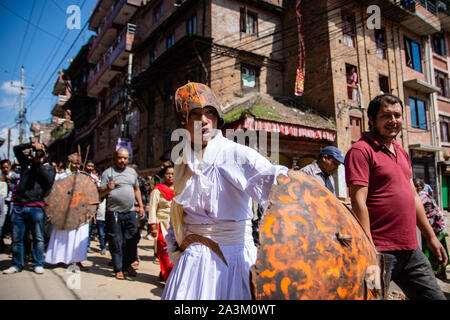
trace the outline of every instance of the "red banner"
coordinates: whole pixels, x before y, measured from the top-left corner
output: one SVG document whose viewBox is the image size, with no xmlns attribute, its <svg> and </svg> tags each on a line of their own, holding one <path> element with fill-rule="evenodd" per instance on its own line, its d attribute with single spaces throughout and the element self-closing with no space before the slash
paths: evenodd
<svg viewBox="0 0 450 320">
<path fill-rule="evenodd" d="M 305 52 L 304 35 L 302 15 L 301 4 L 301 0 L 297 0 L 296 5 L 297 18 L 298 28 L 298 63 L 296 79 L 295 88 L 295 96 L 301 96 L 304 91 L 305 69 Z"/>
</svg>

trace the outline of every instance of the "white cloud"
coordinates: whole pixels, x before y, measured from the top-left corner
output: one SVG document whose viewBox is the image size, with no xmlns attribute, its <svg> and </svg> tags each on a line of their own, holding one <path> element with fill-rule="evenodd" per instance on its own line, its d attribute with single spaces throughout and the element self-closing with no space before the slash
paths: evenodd
<svg viewBox="0 0 450 320">
<path fill-rule="evenodd" d="M 21 89 L 17 86 L 20 86 L 20 81 L 15 80 L 13 81 L 5 81 L 1 84 L 0 89 L 0 107 L 13 107 L 18 105 L 20 90 Z M 24 97 L 26 97 L 28 93 L 27 90 L 24 90 Z M 11 85 L 12 82 L 14 86 Z"/>
<path fill-rule="evenodd" d="M 15 80 L 17 81 L 4 81 L 0 88 L 5 94 L 10 95 L 19 95 L 20 91 L 20 88 L 17 86 L 20 86 L 20 81 Z M 11 83 L 14 85 L 13 87 L 11 84 Z"/>
<path fill-rule="evenodd" d="M 0 100 L 0 107 L 13 107 L 18 105 L 18 98 L 12 97 L 2 97 Z"/>
<path fill-rule="evenodd" d="M 0 148 L 0 158 L 2 159 L 7 158 L 8 154 L 8 128 L 4 128 L 0 130 L 0 137 L 4 139 L 5 141 L 1 147 Z M 12 162 L 15 158 L 13 150 L 13 146 L 19 144 L 19 132 L 18 128 L 12 128 L 11 131 L 10 153 L 10 158 Z"/>
</svg>

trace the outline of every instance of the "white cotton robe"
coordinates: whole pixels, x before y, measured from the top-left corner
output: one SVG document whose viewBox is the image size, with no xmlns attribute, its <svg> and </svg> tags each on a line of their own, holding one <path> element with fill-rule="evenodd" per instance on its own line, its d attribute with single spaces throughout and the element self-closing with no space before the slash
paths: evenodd
<svg viewBox="0 0 450 320">
<path fill-rule="evenodd" d="M 198 160 L 194 151 L 184 152 L 184 159 L 194 174 L 187 182 L 182 192 L 172 200 L 183 206 L 185 227 L 188 231 L 191 225 L 215 225 L 224 226 L 237 224 L 241 231 L 232 239 L 216 238 L 227 261 L 228 266 L 213 252 L 203 244 L 191 244 L 183 253 L 171 272 L 164 289 L 162 299 L 189 300 L 207 299 L 212 300 L 225 299 L 240 300 L 251 299 L 249 276 L 250 267 L 256 263 L 257 253 L 252 236 L 251 221 L 253 217 L 252 206 L 252 198 L 266 208 L 271 187 L 279 174 L 286 174 L 288 169 L 283 166 L 271 164 L 267 159 L 254 150 L 223 137 L 220 131 L 208 144 L 204 151 L 202 162 Z M 166 239 L 166 243 L 175 243 L 173 230 L 170 226 Z M 220 244 L 230 241 L 239 243 L 228 245 Z"/>
<path fill-rule="evenodd" d="M 70 230 L 58 230 L 54 227 L 52 227 L 51 235 L 45 257 L 45 262 L 51 264 L 56 264 L 60 263 L 69 264 L 87 260 L 87 254 L 89 231 L 89 223 L 84 223 L 76 229 Z M 57 176 L 55 181 L 66 178 L 66 177 L 71 174 L 68 170 L 64 173 Z"/>
</svg>

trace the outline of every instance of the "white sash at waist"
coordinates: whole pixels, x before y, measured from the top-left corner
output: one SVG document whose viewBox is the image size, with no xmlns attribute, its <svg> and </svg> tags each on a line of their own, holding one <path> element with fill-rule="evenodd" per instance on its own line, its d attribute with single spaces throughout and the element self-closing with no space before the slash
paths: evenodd
<svg viewBox="0 0 450 320">
<path fill-rule="evenodd" d="M 248 241 L 253 241 L 252 230 L 252 220 L 243 220 L 241 221 L 232 221 L 224 223 L 216 224 L 186 224 L 186 231 L 187 229 L 186 235 L 193 234 L 197 234 L 211 239 L 216 242 L 220 245 L 230 245 L 243 244 Z"/>
</svg>

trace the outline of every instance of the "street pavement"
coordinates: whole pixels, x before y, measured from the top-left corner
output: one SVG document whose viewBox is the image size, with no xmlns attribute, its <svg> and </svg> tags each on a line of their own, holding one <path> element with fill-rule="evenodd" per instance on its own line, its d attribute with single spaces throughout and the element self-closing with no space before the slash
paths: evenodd
<svg viewBox="0 0 450 320">
<path fill-rule="evenodd" d="M 125 280 L 119 280 L 115 279 L 112 267 L 107 264 L 112 260 L 109 252 L 102 256 L 97 241 L 91 241 L 91 246 L 95 253 L 88 253 L 88 260 L 83 262 L 83 265 L 90 267 L 88 271 L 74 272 L 69 268 L 60 265 L 54 266 L 45 264 L 45 274 L 39 275 L 34 273 L 29 262 L 22 272 L 8 275 L 0 273 L 0 300 L 160 300 L 164 286 L 164 283 L 159 280 L 159 264 L 154 264 L 154 241 L 142 237 L 138 245 L 138 252 L 141 260 L 139 266 L 137 277 L 129 277 Z M 450 266 L 447 266 L 447 280 L 436 279 L 445 295 L 450 299 Z M 405 300 L 404 293 L 392 282 L 390 286 L 389 300 Z M 3 252 L 0 256 L 0 271 L 8 268 L 11 264 L 11 258 Z M 447 231 L 450 235 L 450 222 L 447 225 Z M 10 244 L 10 239 L 5 239 L 6 244 Z M 448 222 L 450 219 L 450 214 L 447 212 Z"/>
<path fill-rule="evenodd" d="M 89 271 L 72 272 L 72 267 L 45 265 L 45 273 L 41 275 L 35 274 L 30 263 L 25 268 L 22 272 L 8 275 L 0 273 L 0 300 L 122 300 L 160 300 L 164 285 L 158 278 L 160 265 L 154 263 L 154 241 L 141 238 L 137 248 L 141 260 L 137 272 L 137 277 L 129 277 L 125 280 L 115 279 L 112 267 L 108 265 L 112 258 L 109 252 L 105 255 L 101 255 L 97 241 L 91 241 L 91 246 L 95 253 L 88 253 L 88 260 L 82 264 L 89 267 Z M 0 254 L 0 270 L 8 269 L 11 264 L 11 258 L 6 254 Z M 10 244 L 10 240 L 6 239 L 5 243 Z"/>
</svg>

